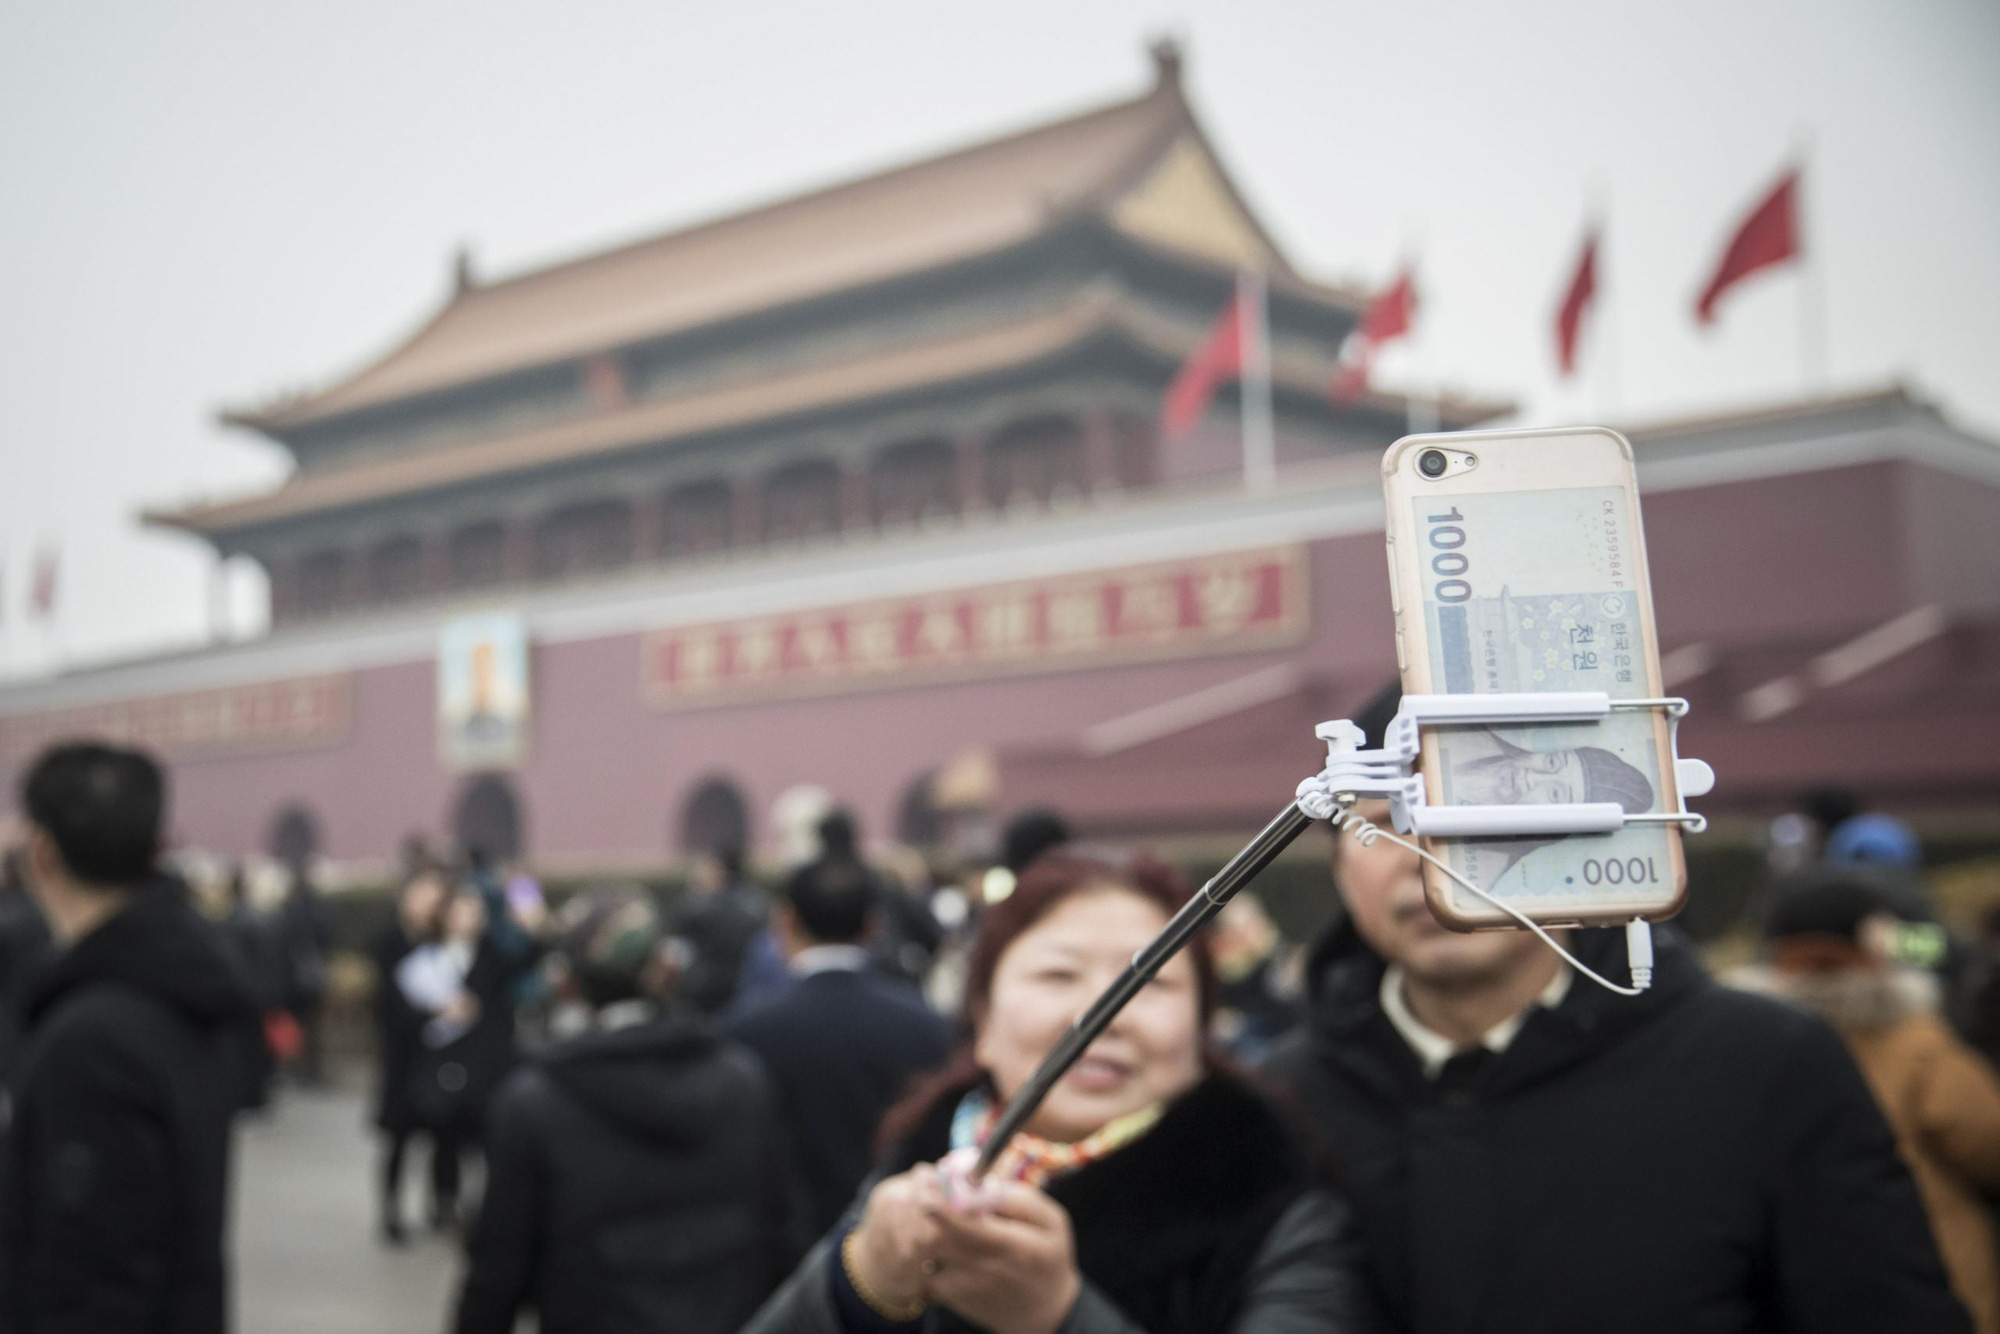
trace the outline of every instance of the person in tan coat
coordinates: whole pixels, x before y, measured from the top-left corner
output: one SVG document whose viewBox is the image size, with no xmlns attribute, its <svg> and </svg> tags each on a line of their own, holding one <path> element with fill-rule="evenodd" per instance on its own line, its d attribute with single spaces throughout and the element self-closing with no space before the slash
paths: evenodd
<svg viewBox="0 0 2000 1334">
<path fill-rule="evenodd" d="M 1898 963 L 1898 935 L 1911 927 L 1897 920 L 1876 886 L 1852 872 L 1816 871 L 1778 897 L 1765 927 L 1766 965 L 1736 980 L 1778 995 L 1823 1017 L 1842 1034 L 1880 1104 L 1920 1192 L 1954 1291 L 1970 1312 L 1978 1334 L 2000 1334 L 2000 1249 L 1988 1203 L 2000 1193 L 2000 1078 L 1982 1057 L 1957 1037 L 1941 1019 L 1934 976 Z"/>
</svg>

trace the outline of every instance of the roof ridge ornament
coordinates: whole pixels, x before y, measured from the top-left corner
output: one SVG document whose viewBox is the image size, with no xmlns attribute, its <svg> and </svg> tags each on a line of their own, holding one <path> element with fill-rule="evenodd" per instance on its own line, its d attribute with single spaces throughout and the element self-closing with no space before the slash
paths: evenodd
<svg viewBox="0 0 2000 1334">
<path fill-rule="evenodd" d="M 1178 89 L 1181 83 L 1183 67 L 1183 54 L 1180 42 L 1172 36 L 1161 36 L 1150 43 L 1148 50 L 1154 66 L 1156 91 L 1170 88 Z"/>
<path fill-rule="evenodd" d="M 451 272 L 454 296 L 464 295 L 478 286 L 470 242 L 460 241 L 454 252 Z"/>
</svg>

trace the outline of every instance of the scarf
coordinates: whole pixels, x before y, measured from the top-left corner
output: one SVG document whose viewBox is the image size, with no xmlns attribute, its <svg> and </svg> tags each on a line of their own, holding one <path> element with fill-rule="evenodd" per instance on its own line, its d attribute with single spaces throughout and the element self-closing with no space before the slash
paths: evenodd
<svg viewBox="0 0 2000 1334">
<path fill-rule="evenodd" d="M 1019 1181 L 1037 1188 L 1103 1158 L 1144 1135 L 1160 1120 L 1165 1107 L 1158 1102 L 1109 1122 L 1085 1138 L 1073 1143 L 1060 1143 L 1019 1131 L 995 1162 L 991 1174 L 997 1179 Z M 982 1089 L 974 1089 L 961 1100 L 951 1120 L 950 1141 L 953 1150 L 984 1147 L 1001 1111 Z"/>
</svg>

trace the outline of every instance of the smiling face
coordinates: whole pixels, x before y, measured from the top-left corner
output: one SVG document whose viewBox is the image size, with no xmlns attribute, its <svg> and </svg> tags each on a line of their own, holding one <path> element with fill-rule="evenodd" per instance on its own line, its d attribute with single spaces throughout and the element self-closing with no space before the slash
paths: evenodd
<svg viewBox="0 0 2000 1334">
<path fill-rule="evenodd" d="M 1004 1100 L 1022 1087 L 1045 1055 L 1076 1019 L 1168 921 L 1162 908 L 1133 891 L 1107 883 L 1070 893 L 1011 942 L 996 964 L 991 989 L 978 1020 L 975 1054 Z M 1056 1142 L 1075 1142 L 1121 1116 L 1179 1096 L 1201 1078 L 1199 1003 L 1194 963 L 1182 952 L 1132 1000 L 1050 1093 L 1025 1129 Z"/>
<path fill-rule="evenodd" d="M 1388 963 L 1400 964 L 1412 979 L 1439 989 L 1482 987 L 1533 960 L 1542 946 L 1527 932 L 1503 931 L 1465 934 L 1449 931 L 1437 922 L 1425 898 L 1420 862 L 1416 854 L 1384 838 L 1367 848 L 1345 835 L 1336 844 L 1332 869 L 1342 896 L 1363 939 Z M 1387 802 L 1363 801 L 1355 808 L 1364 818 L 1386 827 L 1390 822 Z"/>
</svg>

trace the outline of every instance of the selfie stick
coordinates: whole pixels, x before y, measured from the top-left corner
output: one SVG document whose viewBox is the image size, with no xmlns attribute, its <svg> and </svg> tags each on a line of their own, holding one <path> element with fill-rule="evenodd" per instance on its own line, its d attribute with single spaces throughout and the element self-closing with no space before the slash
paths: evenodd
<svg viewBox="0 0 2000 1334">
<path fill-rule="evenodd" d="M 1429 838 L 1558 835 L 1615 832 L 1629 824 L 1678 824 L 1692 834 L 1706 829 L 1706 817 L 1687 811 L 1685 799 L 1711 791 L 1715 775 L 1706 763 L 1677 755 L 1678 722 L 1689 710 L 1683 698 L 1612 700 L 1603 691 L 1475 695 L 1406 695 L 1378 750 L 1361 749 L 1362 730 L 1349 720 L 1321 723 L 1315 733 L 1329 747 L 1326 766 L 1299 785 L 1295 799 L 1200 889 L 1075 1022 L 999 1115 L 968 1175 L 980 1181 L 1055 1085 L 1131 999 L 1245 886 L 1316 820 L 1328 820 L 1368 844 L 1389 834 L 1351 812 L 1360 797 L 1387 798 L 1396 831 Z M 1675 811 L 1629 814 L 1617 803 L 1536 804 L 1435 807 L 1428 805 L 1422 776 L 1411 772 L 1419 754 L 1421 726 L 1598 722 L 1616 712 L 1654 710 L 1667 714 L 1677 795 Z M 1650 934 L 1642 919 L 1627 926 L 1634 988 L 1619 987 L 1586 968 L 1542 928 L 1438 862 L 1447 874 L 1533 931 L 1589 977 L 1621 994 L 1637 994 L 1649 982 L 1652 965 Z"/>
</svg>

